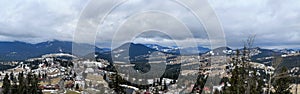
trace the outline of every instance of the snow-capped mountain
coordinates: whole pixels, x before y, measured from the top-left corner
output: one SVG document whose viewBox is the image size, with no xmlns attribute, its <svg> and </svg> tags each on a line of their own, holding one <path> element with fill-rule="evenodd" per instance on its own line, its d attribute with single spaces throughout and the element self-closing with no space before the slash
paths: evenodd
<svg viewBox="0 0 300 94">
<path fill-rule="evenodd" d="M 212 55 L 230 55 L 234 53 L 235 51 L 228 47 L 218 47 L 220 48 L 216 48 L 208 52 L 207 54 Z"/>
<path fill-rule="evenodd" d="M 165 52 L 165 53 L 169 53 L 178 54 L 179 52 L 179 50 L 180 48 L 176 46 L 169 47 L 165 47 L 157 44 L 144 44 L 146 47 L 154 49 L 158 51 Z"/>
<path fill-rule="evenodd" d="M 285 54 L 292 54 L 297 53 L 298 50 L 290 49 L 271 49 L 275 52 L 279 52 Z"/>
</svg>

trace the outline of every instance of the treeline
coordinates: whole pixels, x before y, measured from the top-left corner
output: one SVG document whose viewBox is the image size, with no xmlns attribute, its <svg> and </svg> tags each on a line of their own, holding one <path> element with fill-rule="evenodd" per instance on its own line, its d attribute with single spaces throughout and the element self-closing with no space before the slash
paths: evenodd
<svg viewBox="0 0 300 94">
<path fill-rule="evenodd" d="M 40 88 L 39 87 L 39 80 L 37 75 L 30 72 L 26 75 L 22 72 L 18 74 L 18 77 L 14 77 L 14 75 L 13 73 L 9 74 L 7 72 L 3 80 L 2 93 L 5 94 L 42 94 L 42 92 Z"/>
<path fill-rule="evenodd" d="M 291 94 L 291 90 L 290 92 L 292 80 L 286 67 L 278 67 L 282 61 L 283 60 L 276 56 L 272 63 L 272 67 L 276 69 L 274 70 L 268 69 L 264 69 L 262 70 L 254 66 L 249 65 L 251 61 L 250 59 L 249 50 L 245 49 L 241 53 L 238 49 L 236 54 L 232 59 L 230 63 L 232 64 L 230 73 L 231 77 L 226 77 L 222 79 L 226 79 L 228 80 L 223 80 L 224 87 L 220 90 L 215 90 L 214 94 Z"/>
</svg>

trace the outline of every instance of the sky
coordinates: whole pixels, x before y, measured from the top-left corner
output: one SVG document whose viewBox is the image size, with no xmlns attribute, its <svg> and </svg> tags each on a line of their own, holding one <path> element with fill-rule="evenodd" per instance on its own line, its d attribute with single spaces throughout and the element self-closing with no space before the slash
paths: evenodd
<svg viewBox="0 0 300 94">
<path fill-rule="evenodd" d="M 209 0 L 209 5 L 212 7 L 222 26 L 225 34 L 227 45 L 231 47 L 236 48 L 243 46 L 243 41 L 247 39 L 248 36 L 255 35 L 255 39 L 254 46 L 257 46 L 267 48 L 300 48 L 300 0 L 253 0 L 248 1 L 240 0 Z M 54 40 L 73 41 L 74 32 L 81 27 L 77 27 L 78 21 L 82 15 L 84 8 L 88 6 L 89 0 L 0 0 L 0 41 L 22 41 L 31 43 L 35 43 Z M 181 30 L 176 30 L 168 31 L 168 33 L 162 33 L 158 30 L 147 30 L 131 39 L 133 41 L 139 43 L 153 43 L 171 47 L 175 42 L 179 42 L 188 45 L 195 42 L 199 45 L 206 47 L 209 47 L 210 43 L 208 36 L 203 25 L 193 14 L 190 10 L 177 3 L 172 2 L 172 0 L 167 0 L 163 1 L 159 0 L 129 0 L 113 9 L 107 16 L 101 24 L 95 24 L 98 28 L 96 39 L 96 45 L 100 47 L 109 47 L 114 37 L 124 37 L 131 29 L 123 28 L 125 32 L 119 34 L 124 36 L 114 36 L 119 28 L 123 26 L 138 27 L 142 24 L 134 23 L 123 25 L 123 24 L 134 16 L 141 14 L 144 17 L 151 17 L 156 20 L 149 20 L 159 24 L 164 23 L 162 27 L 172 27 L 176 26 L 178 21 L 184 24 L 190 31 L 193 36 L 191 37 Z M 170 15 L 177 20 L 165 22 L 167 18 L 152 16 L 140 13 L 154 10 L 158 10 L 163 13 Z M 121 44 L 125 41 L 117 40 L 113 42 Z M 84 16 L 95 16 L 95 14 L 87 14 Z M 106 0 L 100 0 L 104 2 Z M 109 6 L 103 6 L 104 8 Z"/>
</svg>

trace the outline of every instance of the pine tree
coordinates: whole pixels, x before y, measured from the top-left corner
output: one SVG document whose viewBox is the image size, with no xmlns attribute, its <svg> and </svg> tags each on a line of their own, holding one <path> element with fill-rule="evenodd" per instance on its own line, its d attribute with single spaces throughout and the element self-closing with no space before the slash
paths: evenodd
<svg viewBox="0 0 300 94">
<path fill-rule="evenodd" d="M 159 81 L 159 79 L 156 80 L 157 85 L 161 85 Z"/>
<path fill-rule="evenodd" d="M 237 52 L 235 57 L 231 59 L 233 60 L 230 62 L 233 63 L 233 68 L 234 68 L 231 72 L 232 76 L 229 81 L 229 83 L 232 85 L 229 87 L 225 87 L 227 86 L 226 83 L 224 89 L 225 89 L 224 93 L 229 94 L 259 94 L 263 93 L 264 82 L 263 81 L 264 78 L 262 76 L 258 75 L 258 70 L 250 65 L 251 59 L 251 54 L 250 56 L 252 44 L 254 40 L 254 37 L 250 37 L 245 44 L 245 45 L 242 53 L 240 57 L 240 52 L 239 50 L 235 51 Z"/>
<path fill-rule="evenodd" d="M 13 80 L 11 80 L 13 84 L 11 86 L 11 93 L 14 94 L 18 94 L 17 90 L 18 90 L 17 80 L 14 76 L 12 72 L 10 75 L 11 75 L 11 79 Z"/>
<path fill-rule="evenodd" d="M 275 92 L 273 93 L 278 94 L 291 94 L 290 90 L 291 88 L 290 89 L 291 82 L 291 78 L 289 77 L 288 70 L 286 67 L 282 67 L 279 74 L 277 79 L 275 78 L 276 79 L 274 84 L 273 86 L 275 90 Z"/>
<path fill-rule="evenodd" d="M 75 78 L 77 76 L 76 72 L 74 72 L 73 77 Z"/>
<path fill-rule="evenodd" d="M 247 90 L 248 89 L 249 89 L 248 93 L 255 94 L 262 94 L 263 92 L 263 78 L 261 78 L 261 77 L 257 75 L 257 70 L 253 69 L 252 68 L 253 72 L 254 73 L 250 74 L 251 76 L 249 80 L 247 81 L 249 81 L 248 86 Z"/>
<path fill-rule="evenodd" d="M 159 94 L 159 88 L 157 87 L 155 87 L 154 94 Z"/>
<path fill-rule="evenodd" d="M 32 93 L 33 89 L 32 91 L 33 87 L 32 89 L 33 78 L 31 72 L 29 72 L 26 77 L 26 83 L 25 87 L 26 85 L 26 90 L 27 94 L 28 94 Z"/>
<path fill-rule="evenodd" d="M 76 84 L 75 89 L 75 90 L 79 90 L 79 84 Z"/>
<path fill-rule="evenodd" d="M 155 87 L 156 86 L 155 79 L 153 79 L 152 87 Z"/>
<path fill-rule="evenodd" d="M 14 83 L 11 87 L 11 94 L 18 94 L 18 85 Z"/>
<path fill-rule="evenodd" d="M 245 85 L 245 79 L 243 79 L 243 77 L 245 73 L 245 68 L 242 66 L 240 58 L 240 52 L 239 50 L 235 51 L 237 52 L 236 55 L 231 62 L 232 64 L 233 62 L 233 68 L 234 68 L 231 73 L 232 75 L 232 76 L 229 81 L 229 83 L 232 85 L 229 87 L 225 87 L 224 93 L 227 94 L 244 94 L 245 92 L 244 83 Z"/>
<path fill-rule="evenodd" d="M 18 91 L 17 89 L 18 93 L 19 94 L 24 94 L 26 89 L 25 82 L 25 80 L 23 72 L 21 72 L 20 74 L 19 72 L 18 79 L 19 84 L 18 87 Z"/>
<path fill-rule="evenodd" d="M 159 80 L 159 84 L 161 87 L 162 83 L 163 78 L 160 78 Z"/>
<path fill-rule="evenodd" d="M 89 82 L 89 87 L 92 87 L 93 83 L 92 85 L 92 81 Z"/>
<path fill-rule="evenodd" d="M 111 78 L 112 77 L 111 81 L 112 79 L 111 85 L 110 83 L 110 87 L 114 89 L 115 92 L 120 93 L 124 93 L 125 92 L 123 87 L 119 86 L 122 80 L 122 77 L 120 76 L 116 73 L 117 74 L 112 74 Z"/>
<path fill-rule="evenodd" d="M 166 80 L 164 80 L 164 87 L 163 87 L 165 91 L 168 90 L 168 87 L 166 83 Z"/>
<path fill-rule="evenodd" d="M 106 82 L 107 79 L 107 77 L 106 73 L 104 73 L 103 78 Z M 129 80 L 130 82 L 130 79 Z"/>
<path fill-rule="evenodd" d="M 40 71 L 38 74 L 38 78 L 42 78 Z"/>
<path fill-rule="evenodd" d="M 10 82 L 8 74 L 6 72 L 6 74 L 3 80 L 3 84 L 2 88 L 3 90 L 3 94 L 9 94 L 10 92 L 11 82 Z"/>
<path fill-rule="evenodd" d="M 13 81 L 15 77 L 14 78 L 14 73 L 12 71 L 10 74 L 10 80 Z"/>
<path fill-rule="evenodd" d="M 38 78 L 35 73 L 33 76 L 33 78 L 31 82 L 31 86 L 32 90 L 31 93 L 34 94 L 39 94 L 41 92 L 39 88 L 39 83 L 38 85 L 39 81 Z"/>
</svg>

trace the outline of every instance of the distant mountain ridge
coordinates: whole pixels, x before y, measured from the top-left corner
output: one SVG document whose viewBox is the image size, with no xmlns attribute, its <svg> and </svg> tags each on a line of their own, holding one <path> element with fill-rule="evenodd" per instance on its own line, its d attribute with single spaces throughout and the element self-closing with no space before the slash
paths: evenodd
<svg viewBox="0 0 300 94">
<path fill-rule="evenodd" d="M 129 61 L 127 60 L 134 61 L 143 61 L 147 58 L 153 53 L 155 52 L 159 52 L 158 50 L 154 49 L 152 49 L 142 44 L 128 43 L 126 43 L 117 48 L 113 49 L 111 53 L 113 57 L 113 59 L 123 61 Z"/>
<path fill-rule="evenodd" d="M 159 51 L 172 54 L 179 54 L 180 53 L 179 49 L 181 48 L 177 47 L 167 47 L 156 44 L 142 44 L 149 48 Z"/>
<path fill-rule="evenodd" d="M 167 47 L 162 46 L 155 44 L 143 44 L 146 46 L 153 49 L 163 52 L 173 54 L 175 54 L 180 55 L 178 54 L 185 55 L 190 55 L 201 54 L 206 53 L 211 50 L 208 48 L 202 47 L 200 46 L 196 47 L 192 47 L 182 48 L 177 46 Z"/>
<path fill-rule="evenodd" d="M 0 61 L 15 61 L 24 60 L 26 59 L 38 57 L 45 54 L 58 53 L 72 53 L 72 47 L 73 43 L 68 41 L 64 41 L 52 40 L 54 41 L 40 42 L 42 43 L 32 44 L 18 41 L 10 42 L 0 42 Z M 106 51 L 106 49 L 102 49 L 94 46 L 93 45 L 85 44 L 74 43 L 74 45 L 78 45 L 86 47 L 95 47 L 95 51 L 100 52 Z"/>
<path fill-rule="evenodd" d="M 230 49 L 232 48 L 226 47 L 222 47 L 216 48 L 211 50 L 211 49 L 199 46 L 197 47 L 193 47 L 183 48 L 176 46 L 167 47 L 156 44 L 152 44 L 126 43 L 114 49 L 104 48 L 99 48 L 93 45 L 86 44 L 74 43 L 69 41 L 65 41 L 53 40 L 54 41 L 40 42 L 42 43 L 32 44 L 18 41 L 10 42 L 0 42 L 0 62 L 3 61 L 11 61 L 24 60 L 26 59 L 38 57 L 45 54 L 58 53 L 72 53 L 72 45 L 78 45 L 84 47 L 94 47 L 96 52 L 98 56 L 99 57 L 110 60 L 113 59 L 121 59 L 122 56 L 122 60 L 128 60 L 143 59 L 148 57 L 154 52 L 158 52 L 166 54 L 177 55 L 196 55 L 207 54 L 207 53 L 216 55 L 220 54 L 224 54 L 228 55 L 233 54 L 235 50 Z M 298 50 L 286 49 L 280 49 L 282 50 L 275 49 L 269 50 L 271 49 L 263 49 L 258 47 L 256 48 L 252 48 L 254 49 L 253 58 L 258 58 L 271 56 L 275 54 L 279 55 L 287 53 L 291 53 Z M 130 56 L 125 56 L 128 55 Z"/>
</svg>

